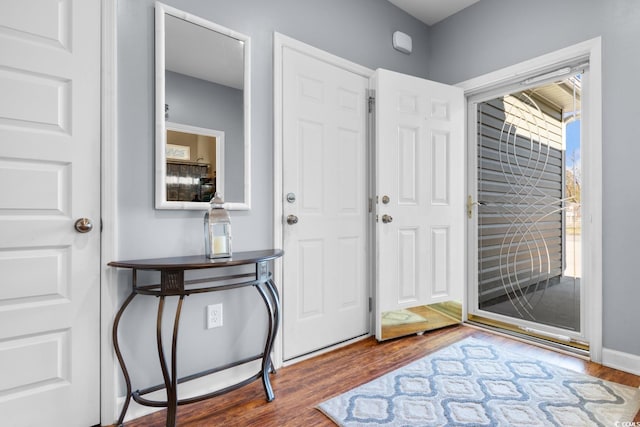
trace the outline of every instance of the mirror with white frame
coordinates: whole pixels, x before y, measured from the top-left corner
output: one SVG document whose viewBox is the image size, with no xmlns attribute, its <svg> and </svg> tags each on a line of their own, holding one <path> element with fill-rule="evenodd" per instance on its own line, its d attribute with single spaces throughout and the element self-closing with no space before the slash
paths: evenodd
<svg viewBox="0 0 640 427">
<path fill-rule="evenodd" d="M 232 210 L 248 210 L 250 206 L 250 41 L 249 37 L 201 18 L 158 2 L 156 8 L 155 56 L 156 60 L 156 164 L 155 169 L 156 209 L 206 210 L 214 193 L 218 192 L 225 201 L 225 208 Z"/>
</svg>

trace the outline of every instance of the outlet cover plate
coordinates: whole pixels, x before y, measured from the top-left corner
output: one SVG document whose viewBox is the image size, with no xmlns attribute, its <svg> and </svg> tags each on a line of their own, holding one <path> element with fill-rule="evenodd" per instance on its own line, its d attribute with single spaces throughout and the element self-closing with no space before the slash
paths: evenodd
<svg viewBox="0 0 640 427">
<path fill-rule="evenodd" d="M 209 329 L 223 326 L 223 307 L 221 303 L 214 304 L 206 306 L 206 311 L 207 329 Z"/>
</svg>

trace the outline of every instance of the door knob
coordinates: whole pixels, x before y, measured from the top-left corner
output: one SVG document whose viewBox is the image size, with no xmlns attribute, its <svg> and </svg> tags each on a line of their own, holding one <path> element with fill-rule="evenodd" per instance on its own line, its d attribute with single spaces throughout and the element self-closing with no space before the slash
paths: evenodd
<svg viewBox="0 0 640 427">
<path fill-rule="evenodd" d="M 390 223 L 394 220 L 393 219 L 390 215 L 384 214 L 382 217 L 382 222 L 386 224 L 386 223 Z"/>
<path fill-rule="evenodd" d="M 287 222 L 289 225 L 293 225 L 297 223 L 298 223 L 298 217 L 294 215 L 288 215 L 287 218 Z"/>
<path fill-rule="evenodd" d="M 90 232 L 93 228 L 93 225 L 90 219 L 86 218 L 80 218 L 75 222 L 74 226 L 77 231 L 81 233 L 86 233 Z"/>
</svg>

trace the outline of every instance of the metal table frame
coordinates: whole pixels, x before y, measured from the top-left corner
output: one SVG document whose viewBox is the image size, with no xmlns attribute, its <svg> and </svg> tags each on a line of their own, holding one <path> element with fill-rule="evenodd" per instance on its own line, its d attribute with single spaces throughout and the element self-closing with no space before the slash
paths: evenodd
<svg viewBox="0 0 640 427">
<path fill-rule="evenodd" d="M 269 268 L 269 261 L 284 255 L 282 250 L 265 250 L 235 253 L 231 258 L 209 259 L 204 256 L 177 257 L 110 262 L 108 266 L 132 269 L 132 291 L 118 311 L 115 317 L 112 330 L 113 346 L 126 383 L 126 398 L 116 426 L 123 426 L 124 418 L 132 398 L 141 405 L 167 408 L 166 427 L 175 427 L 178 406 L 202 401 L 239 388 L 261 378 L 268 402 L 272 401 L 275 397 L 270 381 L 269 374 L 274 371 L 270 355 L 279 325 L 281 308 L 279 295 Z M 255 356 L 181 378 L 177 378 L 177 342 L 181 310 L 184 297 L 192 294 L 212 292 L 248 287 L 253 286 L 260 295 L 265 304 L 268 314 L 268 331 L 263 352 Z M 118 338 L 118 328 L 123 314 L 136 295 L 147 295 L 159 297 L 156 325 L 156 337 L 158 354 L 164 383 L 133 392 L 130 376 L 120 349 Z M 262 360 L 261 369 L 257 374 L 243 381 L 203 395 L 182 399 L 178 398 L 177 388 L 178 384 L 258 359 Z M 171 342 L 171 362 L 169 367 L 163 347 L 162 332 L 162 319 L 166 297 L 178 296 L 178 301 L 175 312 Z M 255 264 L 255 273 L 219 276 L 190 280 L 185 280 L 185 271 L 193 270 L 240 266 Z M 157 271 L 161 273 L 160 284 L 138 286 L 137 275 L 139 270 Z M 144 395 L 166 388 L 167 399 L 163 401 L 146 399 Z M 232 283 L 214 284 L 222 281 Z"/>
</svg>

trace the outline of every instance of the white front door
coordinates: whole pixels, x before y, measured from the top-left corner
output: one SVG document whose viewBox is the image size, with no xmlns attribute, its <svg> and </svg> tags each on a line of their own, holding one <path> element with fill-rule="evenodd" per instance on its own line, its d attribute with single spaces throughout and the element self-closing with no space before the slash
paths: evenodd
<svg viewBox="0 0 640 427">
<path fill-rule="evenodd" d="M 452 301 L 462 302 L 465 275 L 464 146 L 464 97 L 462 89 L 386 70 L 377 70 L 374 77 L 376 97 L 376 164 L 375 182 L 377 199 L 376 250 L 376 337 L 382 340 L 381 321 L 383 313 Z"/>
<path fill-rule="evenodd" d="M 330 63 L 286 47 L 282 51 L 282 104 L 283 118 L 282 139 L 284 249 L 286 256 L 283 262 L 283 323 L 284 361 L 369 333 L 368 245 L 367 166 L 367 78 Z"/>
<path fill-rule="evenodd" d="M 100 0 L 5 0 L 0 3 L 0 178 L 0 375 L 0 424 L 11 426 L 88 426 L 100 423 L 99 392 L 99 354 L 100 190 Z M 93 222 L 93 230 L 86 233 L 75 231 L 74 222 L 83 216 Z"/>
</svg>

